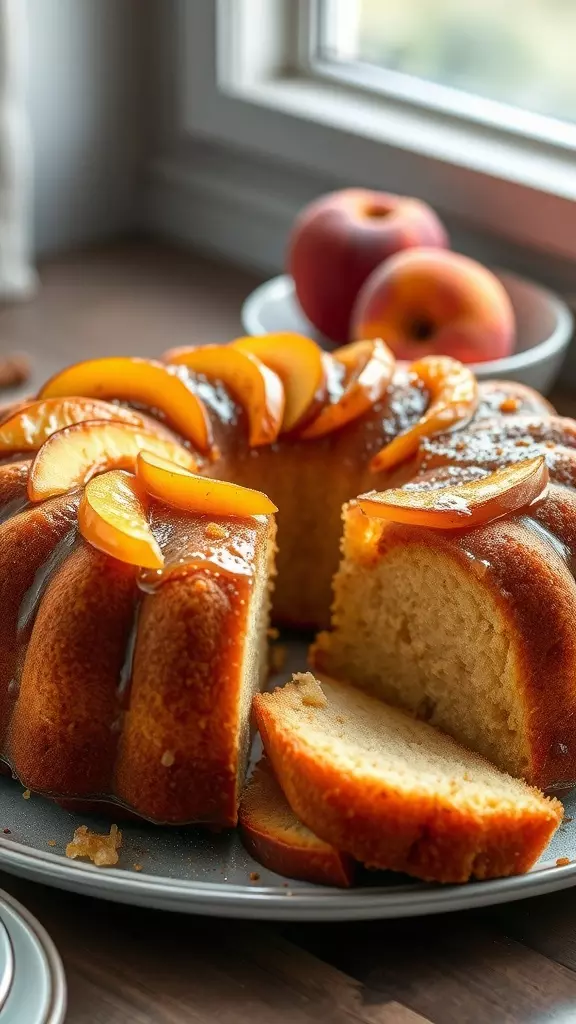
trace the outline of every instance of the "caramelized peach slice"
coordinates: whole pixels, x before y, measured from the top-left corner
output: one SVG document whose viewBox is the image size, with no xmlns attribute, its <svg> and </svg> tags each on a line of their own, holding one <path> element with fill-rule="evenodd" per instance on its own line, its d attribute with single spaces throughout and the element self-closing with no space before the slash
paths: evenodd
<svg viewBox="0 0 576 1024">
<path fill-rule="evenodd" d="M 332 393 L 333 401 L 324 406 L 317 417 L 298 432 L 301 438 L 308 439 L 320 437 L 339 429 L 361 416 L 383 397 L 392 379 L 395 365 L 394 357 L 382 340 L 376 339 L 369 341 L 361 341 L 353 343 L 336 350 L 331 356 L 324 355 L 325 364 L 332 362 L 336 370 L 343 370 L 343 389 Z"/>
<path fill-rule="evenodd" d="M 207 452 L 211 444 L 211 426 L 205 406 L 174 371 L 157 361 L 125 357 L 106 357 L 86 361 L 71 366 L 52 377 L 40 391 L 38 398 L 64 397 L 76 395 L 136 403 L 161 412 L 169 426 L 189 441 L 201 452 Z"/>
<path fill-rule="evenodd" d="M 311 339 L 293 332 L 281 332 L 258 337 L 242 337 L 231 343 L 233 347 L 257 357 L 263 363 L 280 377 L 285 390 L 285 406 L 281 432 L 289 432 L 305 419 L 312 408 L 324 400 L 326 389 L 326 376 L 321 348 Z"/>
<path fill-rule="evenodd" d="M 208 478 L 189 472 L 164 458 L 153 455 L 147 452 L 143 452 L 138 455 L 137 466 L 137 475 L 147 493 L 170 505 L 183 509 L 209 515 L 242 517 L 256 515 L 267 515 L 277 512 L 277 508 L 264 493 L 232 483 Z"/>
<path fill-rule="evenodd" d="M 16 402 L 13 401 L 4 403 L 0 403 L 0 423 L 3 423 L 10 418 L 30 405 L 35 401 L 35 395 L 29 395 Z"/>
<path fill-rule="evenodd" d="M 243 406 L 247 413 L 249 425 L 249 442 L 251 447 L 269 444 L 275 441 L 282 426 L 285 404 L 284 389 L 279 376 L 253 355 L 230 346 L 208 345 L 203 347 L 171 349 L 163 356 L 168 362 L 184 366 L 193 373 L 205 376 L 210 380 L 224 384 Z"/>
<path fill-rule="evenodd" d="M 81 500 L 78 515 L 79 532 L 92 546 L 121 561 L 146 568 L 157 569 L 163 567 L 164 558 L 147 520 L 147 497 L 141 485 L 131 473 L 115 470 L 98 476 L 88 482 Z"/>
<path fill-rule="evenodd" d="M 446 356 L 429 356 L 411 364 L 410 369 L 429 392 L 430 404 L 426 412 L 415 424 L 399 435 L 372 458 L 370 468 L 373 472 L 386 471 L 416 454 L 421 438 L 449 431 L 467 423 L 475 413 L 479 398 L 477 381 L 471 370 L 456 360 Z"/>
<path fill-rule="evenodd" d="M 503 468 L 479 480 L 440 488 L 424 489 L 402 488 L 364 494 L 357 499 L 359 507 L 368 516 L 416 526 L 441 529 L 468 529 L 491 521 L 525 508 L 545 495 L 549 477 L 544 456 L 538 456 Z"/>
<path fill-rule="evenodd" d="M 92 420 L 107 420 L 127 422 L 140 427 L 148 426 L 144 417 L 133 410 L 103 401 L 78 397 L 48 399 L 27 403 L 25 407 L 0 424 L 0 452 L 37 451 L 49 436 L 65 427 L 81 422 Z"/>
<path fill-rule="evenodd" d="M 147 451 L 161 455 L 188 469 L 197 469 L 196 460 L 188 450 L 181 445 L 127 423 L 118 423 L 107 421 L 89 421 L 67 427 L 50 436 L 39 450 L 31 466 L 28 481 L 28 495 L 31 501 L 39 501 L 83 485 L 99 472 L 115 469 L 134 469 L 138 452 Z"/>
</svg>

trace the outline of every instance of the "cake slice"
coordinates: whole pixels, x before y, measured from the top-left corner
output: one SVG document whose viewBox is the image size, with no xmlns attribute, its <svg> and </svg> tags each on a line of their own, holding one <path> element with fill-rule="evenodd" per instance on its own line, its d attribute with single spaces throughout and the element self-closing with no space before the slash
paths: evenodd
<svg viewBox="0 0 576 1024">
<path fill-rule="evenodd" d="M 576 744 L 573 739 L 576 708 L 576 588 L 570 552 L 576 549 L 576 493 L 551 483 L 547 498 L 528 510 L 467 530 L 442 530 L 385 521 L 363 514 L 356 501 L 345 506 L 341 564 L 335 577 L 331 631 L 319 634 L 311 652 L 311 666 L 318 672 L 345 681 L 429 721 L 510 774 L 542 789 L 567 789 L 576 782 Z"/>
<path fill-rule="evenodd" d="M 346 684 L 305 674 L 295 674 L 293 681 L 271 694 L 259 694 L 254 701 L 255 714 L 266 752 L 293 812 L 320 838 L 368 866 L 404 872 L 427 881 L 462 883 L 473 877 L 481 879 L 525 873 L 541 854 L 564 815 L 560 802 L 508 776 L 437 729 Z"/>
<path fill-rule="evenodd" d="M 275 777 L 269 760 L 264 756 L 256 766 L 243 794 L 239 814 L 239 822 L 243 843 L 254 858 L 267 868 L 281 875 L 314 883 L 348 888 L 352 884 L 354 872 L 354 860 L 319 838 L 299 820 L 288 803 Z"/>
</svg>

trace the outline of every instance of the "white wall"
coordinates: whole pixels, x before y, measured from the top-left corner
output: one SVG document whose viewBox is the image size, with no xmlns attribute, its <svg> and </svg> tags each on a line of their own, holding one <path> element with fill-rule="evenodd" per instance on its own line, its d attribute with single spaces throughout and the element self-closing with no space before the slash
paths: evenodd
<svg viewBox="0 0 576 1024">
<path fill-rule="evenodd" d="M 146 69 L 150 28 L 148 0 L 24 0 L 28 7 L 30 64 L 28 94 L 34 153 L 34 228 L 36 252 L 47 252 L 122 232 L 135 224 L 135 193 L 146 150 L 148 131 Z"/>
</svg>

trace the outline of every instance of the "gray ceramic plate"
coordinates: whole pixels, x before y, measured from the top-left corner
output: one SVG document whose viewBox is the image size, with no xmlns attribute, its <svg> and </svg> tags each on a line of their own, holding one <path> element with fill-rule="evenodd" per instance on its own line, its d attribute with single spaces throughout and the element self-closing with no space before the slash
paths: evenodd
<svg viewBox="0 0 576 1024">
<path fill-rule="evenodd" d="M 564 301 L 549 290 L 540 285 L 507 271 L 494 270 L 510 296 L 516 318 L 517 340 L 514 354 L 504 359 L 475 364 L 471 367 L 479 379 L 511 379 L 531 386 L 545 394 L 550 389 L 559 371 L 574 328 L 572 313 Z M 294 331 L 322 340 L 305 316 L 296 299 L 293 280 L 287 275 L 281 275 L 262 284 L 250 294 L 243 304 L 241 316 L 244 329 L 248 334 L 255 335 L 279 331 Z"/>
<path fill-rule="evenodd" d="M 7 893 L 0 891 L 0 920 L 7 934 L 12 956 L 12 978 L 0 1010 L 0 1024 L 63 1024 L 66 1007 L 66 987 L 62 964 L 53 943 L 44 929 L 28 911 Z"/>
<path fill-rule="evenodd" d="M 0 917 L 0 1011 L 1 1011 L 4 1007 L 12 986 L 14 975 L 14 953 L 11 941 L 7 930 Z M 2 1016 L 0 1012 L 0 1021 Z"/>
<path fill-rule="evenodd" d="M 120 821 L 123 839 L 119 868 L 105 869 L 65 858 L 64 850 L 78 824 L 87 824 L 96 831 L 108 832 L 111 819 L 70 813 L 41 798 L 22 799 L 22 786 L 4 777 L 0 779 L 0 866 L 3 870 L 61 888 L 116 901 L 183 912 L 235 917 L 304 920 L 346 920 L 408 916 L 448 911 L 509 901 L 576 884 L 576 820 L 562 826 L 538 866 L 527 876 L 458 886 L 438 886 L 416 883 L 401 875 L 366 873 L 359 886 L 350 890 L 336 890 L 281 878 L 252 861 L 234 832 L 216 835 L 193 828 L 168 829 Z M 290 673 L 306 665 L 306 646 L 295 641 L 289 645 L 288 660 L 276 682 L 284 682 Z M 576 791 L 566 802 L 567 816 L 576 818 Z M 567 857 L 575 863 L 557 867 L 556 859 Z M 1 833 L 2 828 L 11 828 L 10 836 Z M 253 872 L 259 876 L 256 881 L 249 878 Z"/>
</svg>

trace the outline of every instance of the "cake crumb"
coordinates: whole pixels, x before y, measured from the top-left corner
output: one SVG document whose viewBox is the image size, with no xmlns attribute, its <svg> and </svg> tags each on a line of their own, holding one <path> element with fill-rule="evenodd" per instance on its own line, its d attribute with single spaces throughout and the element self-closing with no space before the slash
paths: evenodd
<svg viewBox="0 0 576 1024">
<path fill-rule="evenodd" d="M 47 841 L 47 845 L 51 847 L 55 847 L 56 845 L 56 840 L 52 839 Z"/>
<path fill-rule="evenodd" d="M 170 767 L 174 764 L 175 760 L 175 756 L 173 752 L 169 750 L 165 750 L 161 758 L 161 764 L 165 767 Z"/>
<path fill-rule="evenodd" d="M 500 405 L 500 411 L 504 413 L 517 412 L 521 405 L 520 401 L 517 397 L 509 396 L 502 401 Z"/>
<path fill-rule="evenodd" d="M 28 800 L 30 799 L 31 795 L 31 791 L 27 788 L 22 794 L 23 799 Z"/>
<path fill-rule="evenodd" d="M 4 828 L 3 831 L 4 834 L 10 835 L 11 833 L 11 829 L 7 828 Z"/>
<path fill-rule="evenodd" d="M 226 539 L 229 535 L 229 531 L 224 527 L 222 525 L 215 522 L 209 522 L 205 528 L 205 532 L 208 537 L 216 539 Z"/>
<path fill-rule="evenodd" d="M 319 683 L 311 672 L 304 673 L 295 673 L 292 680 L 297 684 L 299 694 L 304 705 L 317 708 L 327 707 L 328 701 Z"/>
<path fill-rule="evenodd" d="M 250 880 L 254 882 L 259 880 L 261 875 L 257 872 L 251 872 L 249 876 Z"/>
<path fill-rule="evenodd" d="M 275 627 L 271 627 L 267 629 L 267 637 L 271 640 L 277 640 L 280 635 L 279 630 Z"/>
<path fill-rule="evenodd" d="M 71 859 L 82 858 L 88 858 L 98 867 L 115 865 L 119 859 L 118 851 L 122 843 L 122 834 L 117 825 L 111 824 L 109 835 L 91 832 L 86 825 L 79 826 L 74 832 L 72 841 L 67 844 L 65 852 L 67 857 Z"/>
<path fill-rule="evenodd" d="M 566 857 L 561 857 L 556 859 L 556 865 L 559 866 L 565 866 L 570 864 L 571 862 L 570 858 Z"/>
<path fill-rule="evenodd" d="M 135 863 L 134 865 L 133 863 L 133 870 L 137 872 L 139 872 L 143 870 L 143 865 L 139 863 Z"/>
</svg>

